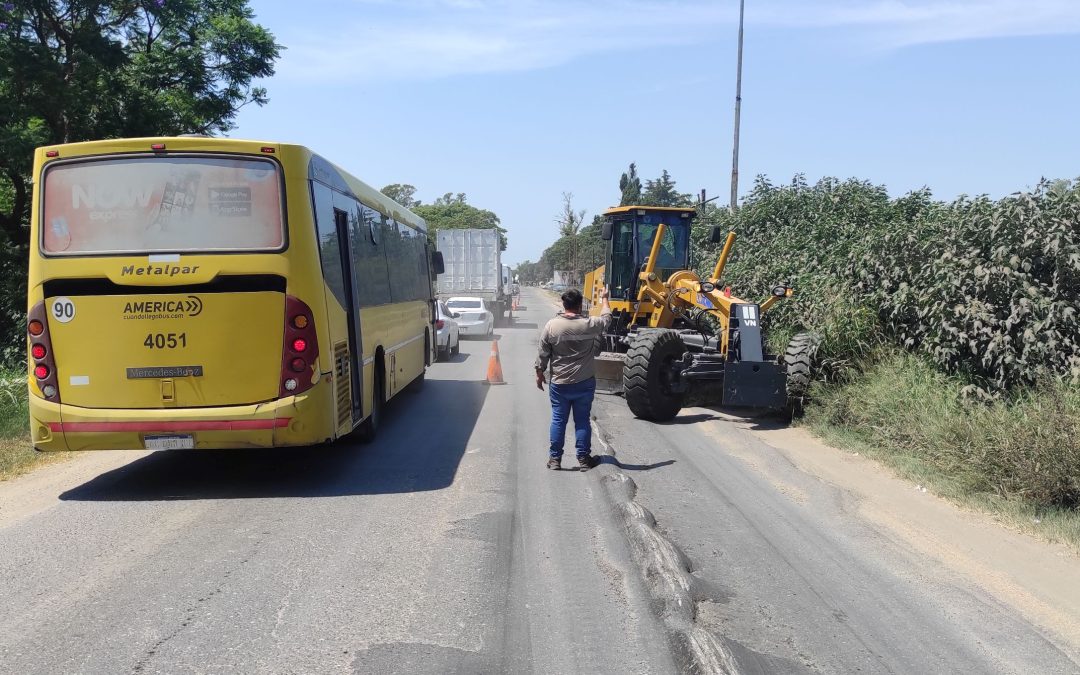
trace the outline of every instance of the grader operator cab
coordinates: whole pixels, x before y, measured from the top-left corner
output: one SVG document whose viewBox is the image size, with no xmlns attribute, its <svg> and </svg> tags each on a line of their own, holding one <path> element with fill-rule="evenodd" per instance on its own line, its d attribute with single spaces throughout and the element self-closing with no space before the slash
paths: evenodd
<svg viewBox="0 0 1080 675">
<path fill-rule="evenodd" d="M 690 269 L 691 224 L 697 213 L 693 208 L 627 206 L 607 209 L 601 235 L 609 242 L 605 265 L 587 274 L 584 286 L 590 314 L 600 313 L 599 295 L 605 284 L 609 289 L 613 317 L 595 366 L 599 391 L 624 394 L 629 408 L 638 417 L 658 421 L 670 420 L 686 405 L 723 405 L 787 410 L 805 393 L 814 343 L 806 334 L 795 337 L 782 360 L 766 353 L 761 326 L 761 314 L 793 291 L 787 283 L 777 283 L 769 297 L 760 302 L 741 300 L 719 285 L 736 236 L 730 232 L 709 278 L 702 279 Z M 719 244 L 723 234 L 715 227 L 710 240 Z"/>
</svg>

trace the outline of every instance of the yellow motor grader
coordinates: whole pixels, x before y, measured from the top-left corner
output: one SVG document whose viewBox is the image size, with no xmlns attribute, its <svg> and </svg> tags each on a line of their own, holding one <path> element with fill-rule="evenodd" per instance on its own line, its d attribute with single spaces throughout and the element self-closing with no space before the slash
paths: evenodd
<svg viewBox="0 0 1080 675">
<path fill-rule="evenodd" d="M 623 394 L 631 411 L 638 417 L 661 422 L 675 417 L 684 405 L 716 405 L 791 410 L 805 393 L 810 374 L 810 362 L 815 344 L 808 334 L 796 336 L 781 359 L 766 353 L 761 326 L 761 314 L 794 291 L 786 282 L 777 283 L 768 298 L 758 303 L 737 298 L 720 282 L 735 239 L 735 232 L 729 233 L 709 279 L 702 279 L 690 269 L 691 223 L 697 213 L 694 208 L 623 206 L 606 210 L 601 234 L 608 242 L 606 264 L 585 275 L 584 292 L 591 316 L 600 313 L 600 292 L 605 285 L 609 288 L 613 319 L 605 334 L 596 365 L 598 391 Z M 709 235 L 714 244 L 723 240 L 723 233 L 715 227 Z"/>
</svg>

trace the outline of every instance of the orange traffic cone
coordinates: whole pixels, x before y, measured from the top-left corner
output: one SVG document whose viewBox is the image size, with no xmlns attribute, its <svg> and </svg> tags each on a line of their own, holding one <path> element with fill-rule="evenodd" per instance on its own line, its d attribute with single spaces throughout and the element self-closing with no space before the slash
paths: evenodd
<svg viewBox="0 0 1080 675">
<path fill-rule="evenodd" d="M 499 385 L 506 384 L 503 378 L 503 374 L 501 364 L 498 346 L 498 341 L 493 341 L 486 377 L 486 383 L 490 385 Z"/>
</svg>

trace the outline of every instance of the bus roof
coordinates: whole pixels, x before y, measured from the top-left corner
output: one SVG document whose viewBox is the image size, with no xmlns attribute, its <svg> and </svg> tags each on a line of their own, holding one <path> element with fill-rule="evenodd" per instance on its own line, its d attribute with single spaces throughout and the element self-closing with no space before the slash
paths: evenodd
<svg viewBox="0 0 1080 675">
<path fill-rule="evenodd" d="M 315 178 L 351 194 L 364 204 L 413 228 L 424 232 L 428 229 L 425 220 L 349 173 L 338 165 L 330 162 L 305 146 L 277 142 L 198 136 L 176 136 L 100 140 L 38 147 L 35 156 L 35 165 L 39 167 L 51 160 L 119 154 L 166 152 L 224 152 L 277 157 L 286 165 L 288 156 L 305 161 L 309 177 Z M 328 175 L 314 175 L 318 170 L 316 166 Z"/>
</svg>

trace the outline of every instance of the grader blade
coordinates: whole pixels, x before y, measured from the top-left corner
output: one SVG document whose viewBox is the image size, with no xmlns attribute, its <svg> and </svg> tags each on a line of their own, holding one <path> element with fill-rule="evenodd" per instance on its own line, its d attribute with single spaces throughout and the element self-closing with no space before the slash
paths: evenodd
<svg viewBox="0 0 1080 675">
<path fill-rule="evenodd" d="M 597 392 L 611 394 L 623 394 L 623 371 L 626 355 L 621 353 L 613 352 L 603 352 L 595 357 L 595 366 L 596 388 Z"/>
</svg>

